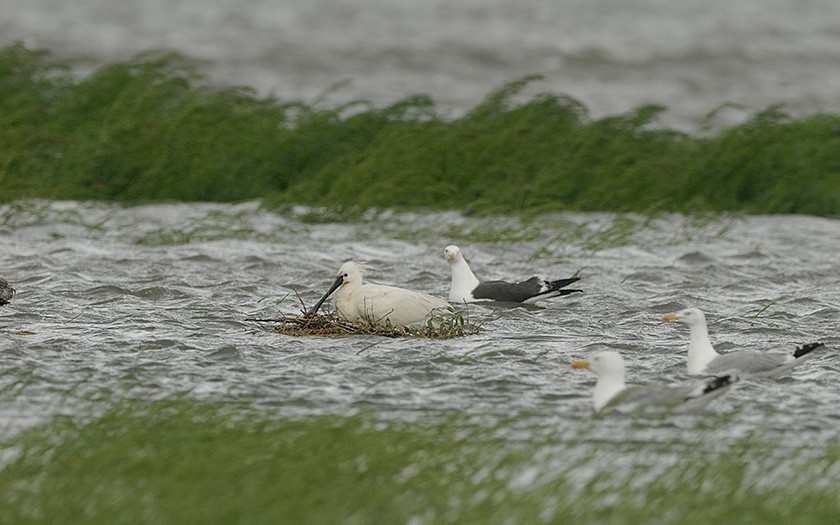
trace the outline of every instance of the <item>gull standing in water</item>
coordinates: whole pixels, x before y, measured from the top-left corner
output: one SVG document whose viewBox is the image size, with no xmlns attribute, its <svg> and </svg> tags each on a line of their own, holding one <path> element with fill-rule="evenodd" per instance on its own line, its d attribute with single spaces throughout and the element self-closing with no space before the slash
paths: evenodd
<svg viewBox="0 0 840 525">
<path fill-rule="evenodd" d="M 660 412 L 684 412 L 699 409 L 729 389 L 738 379 L 736 374 L 732 373 L 702 380 L 693 380 L 667 385 L 642 385 L 626 386 L 625 381 L 625 364 L 621 355 L 613 351 L 604 351 L 595 354 L 587 360 L 579 360 L 571 362 L 571 367 L 576 369 L 587 368 L 597 375 L 597 380 L 593 393 L 594 407 L 596 411 L 611 410 L 622 412 L 629 412 L 653 410 Z"/>
<path fill-rule="evenodd" d="M 444 249 L 444 255 L 450 264 L 451 278 L 449 301 L 455 303 L 467 303 L 481 301 L 488 301 L 532 303 L 542 299 L 583 291 L 575 289 L 563 289 L 580 279 L 575 277 L 553 281 L 547 281 L 535 276 L 523 282 L 513 283 L 499 280 L 481 282 L 473 273 L 463 256 L 459 247 L 451 244 Z"/>
<path fill-rule="evenodd" d="M 746 350 L 720 354 L 714 350 L 709 337 L 706 319 L 702 311 L 696 308 L 691 308 L 666 314 L 662 317 L 662 321 L 681 321 L 689 326 L 690 332 L 687 361 L 688 373 L 692 375 L 704 375 L 715 374 L 731 370 L 736 370 L 743 375 L 779 377 L 803 360 L 814 350 L 824 346 L 820 341 L 795 347 L 763 351 Z"/>
<path fill-rule="evenodd" d="M 363 283 L 364 266 L 351 260 L 342 265 L 334 282 L 325 294 L 308 313 L 314 314 L 333 292 L 337 290 L 335 301 L 335 310 L 340 317 L 348 321 L 355 322 L 362 321 L 376 323 L 389 322 L 396 327 L 420 327 L 440 317 L 451 317 L 453 313 L 452 307 L 446 300 L 422 293 L 391 286 Z"/>
<path fill-rule="evenodd" d="M 15 295 L 16 291 L 4 278 L 0 278 L 0 306 L 4 305 L 9 303 L 13 296 Z"/>
</svg>

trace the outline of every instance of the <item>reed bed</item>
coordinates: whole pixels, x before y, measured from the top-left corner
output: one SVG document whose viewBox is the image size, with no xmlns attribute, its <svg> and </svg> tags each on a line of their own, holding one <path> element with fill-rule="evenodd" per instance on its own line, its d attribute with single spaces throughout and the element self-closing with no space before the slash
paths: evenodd
<svg viewBox="0 0 840 525">
<path fill-rule="evenodd" d="M 325 209 L 311 220 L 349 220 L 378 209 L 452 209 L 487 215 L 502 213 L 527 216 L 550 211 L 682 212 L 739 211 L 750 213 L 791 213 L 840 216 L 840 186 L 836 152 L 840 147 L 840 115 L 828 113 L 794 116 L 773 105 L 737 125 L 689 134 L 661 126 L 658 117 L 667 109 L 655 104 L 596 119 L 582 103 L 564 94 L 546 93 L 527 98 L 522 92 L 534 78 L 527 77 L 492 90 L 482 102 L 456 119 L 442 114 L 428 96 L 413 95 L 381 109 L 368 103 L 306 103 L 262 96 L 247 88 L 215 86 L 189 60 L 172 53 L 146 52 L 128 61 L 111 63 L 79 78 L 48 52 L 15 44 L 0 50 L 0 202 L 38 198 L 129 202 L 262 200 L 268 208 L 286 209 L 296 203 Z"/>
</svg>

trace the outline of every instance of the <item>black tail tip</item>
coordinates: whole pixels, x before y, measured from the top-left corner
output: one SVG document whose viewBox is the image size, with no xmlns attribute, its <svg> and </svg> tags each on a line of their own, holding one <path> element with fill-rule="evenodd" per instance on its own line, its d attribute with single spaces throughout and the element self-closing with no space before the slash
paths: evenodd
<svg viewBox="0 0 840 525">
<path fill-rule="evenodd" d="M 738 380 L 737 374 L 733 373 L 727 374 L 713 377 L 706 385 L 706 388 L 704 389 L 704 393 L 708 393 L 716 390 L 730 385 L 734 383 Z"/>
<path fill-rule="evenodd" d="M 818 348 L 823 347 L 825 343 L 819 342 L 812 343 L 804 344 L 797 347 L 794 353 L 794 357 L 798 358 L 807 354 Z"/>
<path fill-rule="evenodd" d="M 546 281 L 551 289 L 556 290 L 563 288 L 580 280 L 580 277 L 573 277 L 551 281 Z"/>
<path fill-rule="evenodd" d="M 579 289 L 562 289 L 560 294 L 561 296 L 563 295 L 567 295 L 575 293 L 584 293 L 584 291 Z"/>
</svg>

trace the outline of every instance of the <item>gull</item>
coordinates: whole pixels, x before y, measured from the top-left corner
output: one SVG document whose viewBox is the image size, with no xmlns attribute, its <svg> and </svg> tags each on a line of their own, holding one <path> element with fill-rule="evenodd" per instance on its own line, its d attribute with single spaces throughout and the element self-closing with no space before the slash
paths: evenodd
<svg viewBox="0 0 840 525">
<path fill-rule="evenodd" d="M 499 280 L 482 282 L 474 275 L 463 256 L 459 247 L 451 244 L 444 249 L 444 254 L 450 263 L 451 279 L 449 301 L 455 303 L 467 303 L 481 301 L 490 301 L 532 303 L 542 299 L 579 292 L 583 290 L 563 288 L 581 279 L 576 277 L 551 281 L 544 280 L 536 276 L 522 282 L 514 283 Z"/>
<path fill-rule="evenodd" d="M 666 314 L 662 317 L 662 321 L 681 321 L 689 326 L 690 332 L 687 361 L 688 373 L 692 375 L 715 374 L 734 369 L 745 376 L 756 376 L 779 377 L 788 371 L 794 366 L 812 355 L 812 351 L 824 346 L 820 341 L 793 347 L 763 351 L 748 350 L 731 352 L 720 354 L 714 350 L 709 337 L 706 319 L 702 311 L 696 308 L 689 308 L 679 311 Z"/>
<path fill-rule="evenodd" d="M 389 322 L 396 327 L 422 327 L 443 317 L 451 317 L 453 313 L 452 307 L 446 300 L 426 294 L 391 286 L 363 283 L 364 265 L 349 260 L 341 266 L 334 282 L 325 294 L 307 314 L 314 314 L 333 292 L 337 290 L 335 301 L 335 309 L 339 317 L 351 322 L 361 321 L 375 323 Z"/>
<path fill-rule="evenodd" d="M 9 303 L 13 296 L 15 295 L 16 291 L 4 278 L 0 278 L 0 306 L 4 305 Z"/>
<path fill-rule="evenodd" d="M 595 354 L 587 360 L 576 360 L 571 363 L 571 367 L 576 369 L 587 368 L 597 375 L 597 380 L 593 393 L 594 411 L 614 410 L 621 412 L 631 412 L 643 410 L 652 410 L 662 412 L 685 412 L 698 409 L 725 392 L 738 380 L 737 374 L 733 373 L 704 379 L 698 379 L 665 385 L 640 385 L 626 386 L 625 381 L 625 361 L 619 353 L 612 351 L 603 351 Z"/>
</svg>

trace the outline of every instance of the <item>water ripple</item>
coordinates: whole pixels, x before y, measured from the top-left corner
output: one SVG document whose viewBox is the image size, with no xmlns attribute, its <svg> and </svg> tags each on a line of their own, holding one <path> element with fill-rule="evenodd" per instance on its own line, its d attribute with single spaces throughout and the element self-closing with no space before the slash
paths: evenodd
<svg viewBox="0 0 840 525">
<path fill-rule="evenodd" d="M 693 304 L 708 311 L 712 341 L 723 351 L 823 340 L 829 347 L 779 381 L 745 381 L 712 407 L 711 414 L 734 414 L 722 438 L 730 442 L 760 429 L 822 442 L 837 434 L 840 366 L 837 358 L 840 287 L 836 259 L 840 246 L 839 222 L 807 217 L 726 217 L 702 223 L 678 215 L 655 220 L 621 220 L 625 235 L 605 237 L 615 217 L 608 214 L 556 214 L 534 220 L 520 240 L 490 241 L 480 232 L 502 219 L 465 218 L 454 214 L 395 214 L 351 224 L 307 224 L 262 210 L 256 205 L 171 204 L 129 208 L 89 203 L 39 203 L 35 211 L 19 206 L 0 210 L 10 228 L 1 229 L 3 275 L 19 288 L 13 303 L 0 310 L 0 415 L 7 423 L 0 432 L 16 432 L 55 414 L 87 415 L 100 403 L 126 397 L 156 399 L 179 394 L 245 403 L 257 409 L 295 415 L 376 410 L 384 416 L 406 419 L 458 410 L 488 422 L 507 421 L 501 432 L 526 440 L 590 427 L 593 443 L 668 442 L 685 438 L 706 416 L 642 422 L 624 418 L 592 419 L 590 393 L 595 379 L 586 371 L 570 371 L 568 362 L 603 349 L 616 349 L 627 357 L 630 382 L 666 382 L 685 377 L 686 326 L 660 322 L 661 314 Z M 470 305 L 466 314 L 484 327 L 480 335 L 445 341 L 364 337 L 293 338 L 265 332 L 243 319 L 298 311 L 297 294 L 309 305 L 320 297 L 343 259 L 367 259 L 375 267 L 370 280 L 446 295 L 448 268 L 440 252 L 450 242 L 459 242 L 479 275 L 489 278 L 563 277 L 578 272 L 585 293 L 532 306 Z M 461 237 L 441 239 L 434 234 L 442 223 Z M 173 224 L 189 225 L 188 235 L 173 235 Z M 515 232 L 517 220 L 505 219 L 505 227 Z"/>
</svg>

